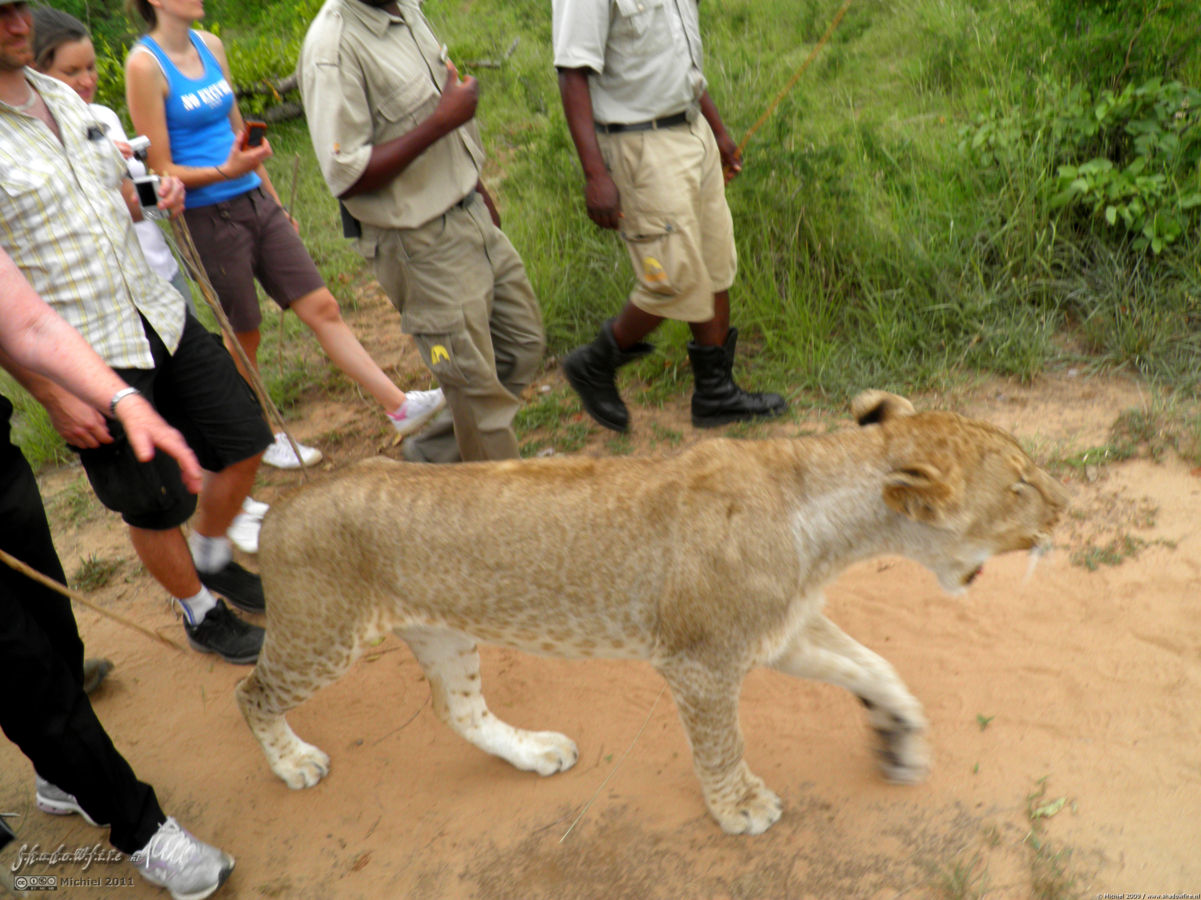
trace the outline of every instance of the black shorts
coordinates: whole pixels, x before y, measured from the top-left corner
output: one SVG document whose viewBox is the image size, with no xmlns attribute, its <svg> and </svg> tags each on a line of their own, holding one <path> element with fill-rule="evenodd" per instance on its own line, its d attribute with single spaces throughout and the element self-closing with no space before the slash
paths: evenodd
<svg viewBox="0 0 1201 900">
<path fill-rule="evenodd" d="M 274 439 L 254 392 L 239 373 L 221 342 L 188 313 L 178 348 L 172 355 L 145 319 L 143 324 L 155 361 L 155 369 L 116 369 L 117 373 L 146 397 L 166 421 L 181 432 L 204 469 L 215 473 L 262 452 Z M 176 461 L 160 450 L 149 463 L 138 462 L 119 422 L 110 418 L 107 423 L 114 442 L 91 449 L 74 447 L 97 496 L 106 507 L 121 514 L 127 524 L 144 529 L 165 530 L 179 526 L 191 516 L 197 500 L 183 485 Z"/>
</svg>

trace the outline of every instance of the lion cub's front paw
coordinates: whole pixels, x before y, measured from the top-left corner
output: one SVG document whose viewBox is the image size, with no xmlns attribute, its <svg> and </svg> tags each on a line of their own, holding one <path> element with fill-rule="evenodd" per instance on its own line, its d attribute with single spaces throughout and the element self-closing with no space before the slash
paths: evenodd
<svg viewBox="0 0 1201 900">
<path fill-rule="evenodd" d="M 929 775 L 931 767 L 928 747 L 923 736 L 923 730 L 902 730 L 882 731 L 878 732 L 879 744 L 877 748 L 877 754 L 882 774 L 887 781 L 897 784 L 915 784 L 924 780 Z"/>
<path fill-rule="evenodd" d="M 296 740 L 293 746 L 277 760 L 272 762 L 272 769 L 290 788 L 297 790 L 314 786 L 329 773 L 330 759 L 328 755 L 315 746 Z"/>
<path fill-rule="evenodd" d="M 506 757 L 511 764 L 524 771 L 533 771 L 542 776 L 548 776 L 571 768 L 578 759 L 578 750 L 574 741 L 564 735 L 554 732 L 525 732 L 520 732 L 516 745 Z"/>
<path fill-rule="evenodd" d="M 731 834 L 761 834 L 778 821 L 782 814 L 782 800 L 756 777 L 752 776 L 755 783 L 750 784 L 748 790 L 737 802 L 726 804 L 710 802 L 710 810 L 724 831 Z"/>
</svg>

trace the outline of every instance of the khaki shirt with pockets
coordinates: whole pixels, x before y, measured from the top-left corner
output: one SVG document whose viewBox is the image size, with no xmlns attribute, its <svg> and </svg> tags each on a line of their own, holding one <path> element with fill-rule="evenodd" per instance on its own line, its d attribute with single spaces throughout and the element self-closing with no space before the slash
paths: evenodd
<svg viewBox="0 0 1201 900">
<path fill-rule="evenodd" d="M 696 109 L 705 88 L 697 0 L 552 0 L 554 64 L 557 68 L 590 69 L 589 85 L 595 121 L 608 124 L 642 122 Z"/>
<path fill-rule="evenodd" d="M 327 0 L 306 34 L 299 61 L 300 86 L 315 154 L 328 187 L 336 197 L 356 183 L 366 169 L 373 147 L 410 132 L 436 109 L 446 75 L 445 57 L 416 0 L 399 0 L 400 18 L 357 0 Z M 363 224 L 380 228 L 416 228 L 445 212 L 475 189 L 485 157 L 474 118 L 433 144 L 384 188 L 342 200 L 351 214 Z"/>
</svg>

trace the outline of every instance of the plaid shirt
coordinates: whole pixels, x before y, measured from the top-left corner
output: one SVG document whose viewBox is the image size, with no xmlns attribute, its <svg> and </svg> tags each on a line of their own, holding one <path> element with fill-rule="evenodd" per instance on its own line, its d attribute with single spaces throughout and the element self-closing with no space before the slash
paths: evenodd
<svg viewBox="0 0 1201 900">
<path fill-rule="evenodd" d="M 70 87 L 26 68 L 26 78 L 37 88 L 58 124 L 61 143 L 40 119 L 0 104 L 0 243 L 43 299 L 78 330 L 111 367 L 153 369 L 154 363 L 139 312 L 172 352 L 177 348 L 185 318 L 185 303 L 177 292 L 148 268 L 119 185 L 128 173 L 119 153 L 97 125 L 94 115 Z"/>
</svg>

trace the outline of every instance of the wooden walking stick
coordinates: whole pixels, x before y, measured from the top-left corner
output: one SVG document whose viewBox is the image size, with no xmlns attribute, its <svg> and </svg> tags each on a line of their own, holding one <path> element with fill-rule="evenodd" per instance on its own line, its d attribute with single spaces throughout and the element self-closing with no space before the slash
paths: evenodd
<svg viewBox="0 0 1201 900">
<path fill-rule="evenodd" d="M 752 136 L 770 116 L 781 101 L 791 90 L 799 79 L 816 57 L 838 26 L 852 3 L 852 0 L 845 1 L 832 20 L 826 31 L 802 64 L 793 74 L 788 82 L 777 94 L 760 117 L 747 132 L 738 146 L 739 157 L 741 157 L 745 148 Z"/>
<path fill-rule="evenodd" d="M 84 596 L 36 570 L 0 549 L 0 560 L 22 574 L 102 616 L 141 633 L 174 649 L 183 652 L 183 648 L 168 638 L 124 617 L 105 609 L 90 601 Z"/>
</svg>

